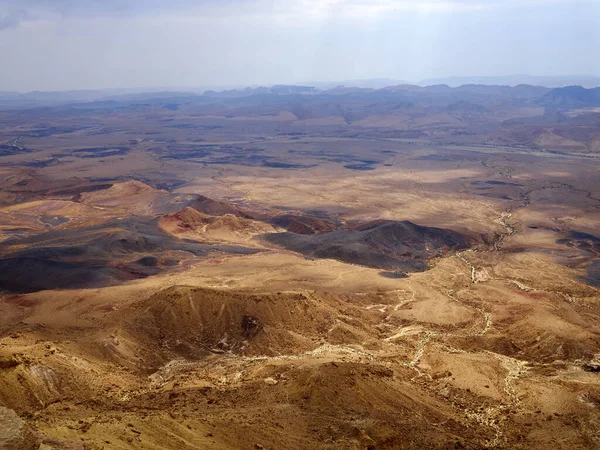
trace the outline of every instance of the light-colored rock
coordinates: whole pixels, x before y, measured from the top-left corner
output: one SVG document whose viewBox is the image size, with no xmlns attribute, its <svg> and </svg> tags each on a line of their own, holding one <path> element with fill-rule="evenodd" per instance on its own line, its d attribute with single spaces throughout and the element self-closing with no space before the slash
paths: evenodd
<svg viewBox="0 0 600 450">
<path fill-rule="evenodd" d="M 26 422 L 17 415 L 13 410 L 0 406 L 0 449 L 7 450 L 32 450 L 37 448 L 37 441 Z"/>
</svg>

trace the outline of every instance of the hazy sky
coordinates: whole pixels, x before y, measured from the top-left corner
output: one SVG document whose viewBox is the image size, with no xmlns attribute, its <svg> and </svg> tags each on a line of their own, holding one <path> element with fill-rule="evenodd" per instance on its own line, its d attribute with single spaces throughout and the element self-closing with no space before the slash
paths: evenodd
<svg viewBox="0 0 600 450">
<path fill-rule="evenodd" d="M 374 78 L 413 80 L 454 75 L 500 75 L 520 73 L 539 75 L 600 75 L 600 0 L 215 0 L 0 0 L 0 90 L 54 90 L 157 86 L 188 87 L 285 83 L 315 80 L 323 81 Z"/>
</svg>

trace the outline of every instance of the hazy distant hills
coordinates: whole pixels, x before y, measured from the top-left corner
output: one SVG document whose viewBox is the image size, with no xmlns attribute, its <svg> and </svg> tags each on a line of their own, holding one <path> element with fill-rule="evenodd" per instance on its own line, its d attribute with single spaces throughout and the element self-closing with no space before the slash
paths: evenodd
<svg viewBox="0 0 600 450">
<path fill-rule="evenodd" d="M 163 88 L 124 88 L 119 89 L 80 90 L 66 91 L 33 91 L 25 93 L 0 91 L 0 109 L 7 109 L 13 108 L 18 109 L 33 107 L 61 105 L 71 103 L 83 103 L 88 102 L 117 100 L 122 101 L 132 101 L 142 98 L 149 98 L 181 96 L 195 95 L 189 91 L 183 91 L 171 90 Z"/>
<path fill-rule="evenodd" d="M 306 108 L 311 108 L 313 117 L 317 109 L 327 115 L 340 107 L 353 109 L 371 113 L 376 112 L 380 113 L 413 107 L 418 107 L 440 111 L 469 110 L 477 112 L 490 105 L 523 106 L 529 105 L 562 110 L 600 107 L 600 88 L 589 89 L 579 86 L 569 86 L 561 88 L 553 88 L 523 84 L 515 86 L 497 85 L 469 84 L 453 87 L 444 84 L 425 86 L 402 84 L 377 89 L 339 86 L 325 90 L 304 86 L 276 86 L 269 88 L 248 88 L 244 90 L 232 90 L 219 92 L 209 91 L 200 96 L 191 97 L 187 101 L 197 104 L 209 104 L 216 101 L 229 108 L 267 106 L 280 106 L 286 103 L 295 104 L 294 109 L 282 108 L 291 111 L 299 117 L 306 117 Z"/>
<path fill-rule="evenodd" d="M 580 86 L 569 86 L 567 87 L 554 89 L 541 98 L 541 104 L 551 107 L 553 106 L 565 109 L 581 107 L 595 107 L 600 106 L 600 88 L 586 89 Z"/>
<path fill-rule="evenodd" d="M 0 109 L 7 110 L 95 102 L 139 103 L 152 99 L 180 99 L 189 98 L 193 102 L 209 102 L 214 99 L 219 100 L 232 99 L 256 96 L 317 95 L 353 95 L 375 93 L 379 99 L 387 93 L 412 93 L 416 95 L 472 95 L 484 97 L 544 97 L 538 104 L 547 104 L 555 107 L 582 106 L 596 106 L 598 94 L 585 90 L 600 87 L 600 77 L 584 76 L 562 77 L 554 77 L 519 75 L 497 77 L 454 77 L 423 80 L 415 83 L 385 78 L 366 80 L 353 80 L 334 82 L 314 82 L 297 85 L 286 85 L 260 86 L 231 89 L 215 89 L 183 88 L 179 89 L 159 88 L 134 88 L 68 91 L 0 92 Z M 551 89 L 568 88 L 568 91 L 560 91 L 550 94 Z"/>
<path fill-rule="evenodd" d="M 454 87 L 470 84 L 515 86 L 524 84 L 551 88 L 564 87 L 574 85 L 591 88 L 600 86 L 600 77 L 592 76 L 542 76 L 520 75 L 508 75 L 506 76 L 460 76 L 428 79 L 422 80 L 417 84 L 424 86 L 440 84 L 445 84 Z"/>
<path fill-rule="evenodd" d="M 262 87 L 254 88 L 248 87 L 242 90 L 235 90 L 237 89 L 220 91 L 209 90 L 204 92 L 204 96 L 216 98 L 233 98 L 244 97 L 254 95 L 260 95 L 273 94 L 278 95 L 301 94 L 316 93 L 317 89 L 313 86 L 280 85 L 274 85 L 270 87 Z"/>
<path fill-rule="evenodd" d="M 517 86 L 470 84 L 453 87 L 444 84 L 427 86 L 401 84 L 377 89 L 362 87 L 336 87 L 324 90 L 311 86 L 280 85 L 199 93 L 162 91 L 105 95 L 97 100 L 84 101 L 93 94 L 86 92 L 7 94 L 0 95 L 0 109 L 10 116 L 67 118 L 111 114 L 170 113 L 169 123 L 181 114 L 197 118 L 249 119 L 285 127 L 288 132 L 302 134 L 307 123 L 327 127 L 335 135 L 416 139 L 434 139 L 441 142 L 466 143 L 484 142 L 491 145 L 522 145 L 556 151 L 597 152 L 600 148 L 600 111 L 600 88 L 587 88 L 580 86 L 553 88 L 523 84 Z M 248 156 L 236 155 L 238 164 L 289 167 L 283 162 L 258 155 Z M 213 127 L 222 127 L 220 123 L 201 123 L 187 120 L 167 125 L 174 129 L 204 131 Z M 188 157 L 206 157 L 210 152 L 205 147 L 188 151 Z M 7 141 L 0 150 L 5 155 L 14 154 L 19 148 Z M 79 157 L 106 157 L 116 150 L 108 148 L 108 153 L 88 154 L 74 154 Z M 31 136 L 57 132 L 42 127 L 27 134 Z M 369 170 L 369 163 L 346 161 L 352 167 Z M 227 162 L 231 156 L 206 161 L 212 164 Z M 295 164 L 296 168 L 307 167 L 303 162 Z M 52 164 L 52 158 L 38 164 Z M 69 127 L 60 130 L 70 131 Z"/>
<path fill-rule="evenodd" d="M 535 76 L 523 74 L 515 74 L 517 75 L 495 76 L 458 76 L 424 79 L 417 82 L 387 78 L 349 80 L 330 82 L 307 82 L 302 84 L 314 86 L 319 89 L 324 90 L 333 88 L 337 86 L 379 89 L 389 86 L 414 84 L 420 86 L 443 85 L 447 85 L 451 87 L 474 84 L 487 85 L 514 86 L 526 84 L 526 85 L 541 86 L 549 88 L 563 87 L 573 85 L 578 85 L 588 88 L 596 87 L 600 86 L 600 77 L 594 76 Z"/>
<path fill-rule="evenodd" d="M 378 78 L 374 79 L 341 80 L 338 81 L 326 82 L 313 81 L 309 82 L 304 82 L 301 84 L 314 86 L 318 89 L 323 90 L 329 90 L 337 87 L 379 89 L 390 86 L 405 84 L 411 84 L 410 81 L 387 78 Z"/>
</svg>

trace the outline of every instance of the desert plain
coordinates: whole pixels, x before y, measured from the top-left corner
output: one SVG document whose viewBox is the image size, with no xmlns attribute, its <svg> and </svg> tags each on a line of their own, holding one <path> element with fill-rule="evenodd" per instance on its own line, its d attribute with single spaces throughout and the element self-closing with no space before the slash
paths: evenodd
<svg viewBox="0 0 600 450">
<path fill-rule="evenodd" d="M 240 449 L 600 448 L 600 116 L 595 89 L 475 86 L 398 86 L 382 89 L 338 88 L 322 92 L 294 87 L 219 93 L 139 96 L 84 103 L 0 111 L 0 422 L 0 443 L 11 449 Z"/>
</svg>

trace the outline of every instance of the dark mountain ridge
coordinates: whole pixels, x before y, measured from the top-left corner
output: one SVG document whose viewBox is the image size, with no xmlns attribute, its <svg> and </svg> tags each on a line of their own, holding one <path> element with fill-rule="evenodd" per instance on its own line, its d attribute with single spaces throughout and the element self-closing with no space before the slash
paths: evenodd
<svg viewBox="0 0 600 450">
<path fill-rule="evenodd" d="M 350 230 L 342 230 L 308 235 L 289 232 L 268 234 L 261 237 L 264 241 L 302 254 L 308 257 L 335 259 L 344 262 L 388 270 L 415 271 L 424 271 L 427 267 L 427 260 L 451 251 L 468 247 L 475 240 L 457 232 L 440 228 L 420 226 L 408 221 L 389 222 L 365 224 Z"/>
</svg>

